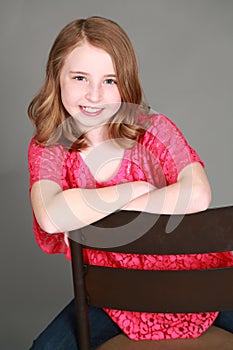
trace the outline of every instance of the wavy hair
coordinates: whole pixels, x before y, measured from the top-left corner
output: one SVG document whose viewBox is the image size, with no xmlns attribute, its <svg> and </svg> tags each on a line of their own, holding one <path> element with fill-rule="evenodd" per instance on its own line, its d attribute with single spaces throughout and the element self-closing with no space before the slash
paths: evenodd
<svg viewBox="0 0 233 350">
<path fill-rule="evenodd" d="M 29 117 L 36 128 L 35 139 L 39 144 L 48 146 L 61 143 L 65 146 L 78 150 L 84 149 L 87 145 L 85 134 L 80 136 L 75 123 L 63 106 L 61 99 L 60 86 L 60 74 L 66 57 L 74 48 L 80 45 L 85 41 L 96 47 L 103 49 L 111 56 L 117 79 L 118 88 L 123 102 L 121 108 L 112 118 L 108 128 L 108 132 L 109 138 L 114 139 L 125 148 L 130 148 L 145 131 L 144 127 L 136 122 L 138 114 L 147 113 L 148 109 L 146 105 L 142 101 L 142 90 L 140 82 L 137 61 L 133 47 L 126 33 L 118 24 L 111 20 L 101 17 L 94 16 L 86 19 L 78 19 L 73 21 L 64 27 L 58 35 L 53 44 L 48 58 L 44 83 L 39 92 L 33 99 L 29 105 L 28 110 Z"/>
</svg>

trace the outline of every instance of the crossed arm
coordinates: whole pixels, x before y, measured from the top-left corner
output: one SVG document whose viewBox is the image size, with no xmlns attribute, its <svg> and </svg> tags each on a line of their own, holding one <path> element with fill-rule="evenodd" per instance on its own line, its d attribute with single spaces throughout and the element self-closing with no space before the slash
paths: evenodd
<svg viewBox="0 0 233 350">
<path fill-rule="evenodd" d="M 101 219 L 117 210 L 130 210 L 143 211 L 160 214 L 183 214 L 207 210 L 211 199 L 211 192 L 208 180 L 204 170 L 199 163 L 192 163 L 184 168 L 178 175 L 178 181 L 171 185 L 158 189 L 143 181 L 130 182 L 108 187 L 93 189 L 86 189 L 74 188 L 63 191 L 57 183 L 47 180 L 42 180 L 33 184 L 31 191 L 31 201 L 33 210 L 36 218 L 42 229 L 49 233 L 64 232 L 78 229 Z"/>
</svg>

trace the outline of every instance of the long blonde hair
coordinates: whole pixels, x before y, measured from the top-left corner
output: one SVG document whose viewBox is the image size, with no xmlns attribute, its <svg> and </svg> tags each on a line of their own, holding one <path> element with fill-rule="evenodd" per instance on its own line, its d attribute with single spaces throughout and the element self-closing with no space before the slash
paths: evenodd
<svg viewBox="0 0 233 350">
<path fill-rule="evenodd" d="M 108 133 L 110 138 L 117 139 L 120 144 L 124 147 L 131 147 L 138 138 L 145 132 L 144 128 L 135 122 L 135 116 L 143 110 L 145 112 L 147 108 L 142 107 L 142 90 L 140 82 L 137 61 L 133 47 L 127 35 L 121 27 L 113 21 L 102 17 L 93 16 L 86 19 L 82 19 L 74 20 L 63 28 L 56 38 L 49 54 L 46 70 L 46 75 L 44 83 L 38 94 L 32 100 L 28 108 L 28 113 L 29 117 L 36 128 L 35 140 L 40 144 L 49 146 L 57 143 L 72 144 L 73 149 L 80 150 L 88 146 L 84 135 L 78 135 L 76 126 L 73 120 L 63 106 L 61 99 L 60 86 L 60 74 L 66 57 L 71 51 L 85 40 L 94 46 L 103 49 L 111 56 L 116 74 L 118 87 L 123 102 L 119 112 L 113 117 L 108 127 Z"/>
</svg>

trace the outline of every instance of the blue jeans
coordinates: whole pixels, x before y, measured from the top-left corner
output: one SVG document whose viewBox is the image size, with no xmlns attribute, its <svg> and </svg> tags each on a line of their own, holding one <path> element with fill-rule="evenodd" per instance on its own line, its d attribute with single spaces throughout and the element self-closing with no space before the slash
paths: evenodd
<svg viewBox="0 0 233 350">
<path fill-rule="evenodd" d="M 75 307 L 74 300 L 72 300 L 65 308 L 40 335 L 34 342 L 30 350 L 78 350 L 76 335 L 76 330 Z M 91 349 L 94 350 L 109 339 L 121 333 L 121 330 L 101 308 L 89 307 L 89 318 L 91 342 Z M 226 311 L 224 312 L 220 312 L 214 323 L 214 325 L 229 331 L 233 333 L 233 311 Z"/>
<path fill-rule="evenodd" d="M 78 350 L 76 334 L 76 327 L 75 304 L 73 299 L 61 312 L 48 326 L 39 336 L 34 342 L 30 350 Z M 120 329 L 102 309 L 97 308 L 93 307 L 89 307 L 88 311 L 88 315 L 90 328 L 91 346 L 91 350 L 94 350 L 103 343 L 122 332 Z"/>
</svg>

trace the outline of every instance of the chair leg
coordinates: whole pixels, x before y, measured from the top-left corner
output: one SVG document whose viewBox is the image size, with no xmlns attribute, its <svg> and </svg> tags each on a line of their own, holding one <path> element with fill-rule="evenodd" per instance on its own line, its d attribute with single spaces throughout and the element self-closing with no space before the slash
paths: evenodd
<svg viewBox="0 0 233 350">
<path fill-rule="evenodd" d="M 72 265 L 73 279 L 75 295 L 76 316 L 77 324 L 77 341 L 79 350 L 90 350 L 90 339 L 88 317 L 88 310 L 86 300 L 84 275 L 85 273 L 83 265 L 82 245 L 70 239 L 71 254 L 74 256 L 75 253 L 76 259 L 75 265 L 72 259 Z"/>
</svg>

